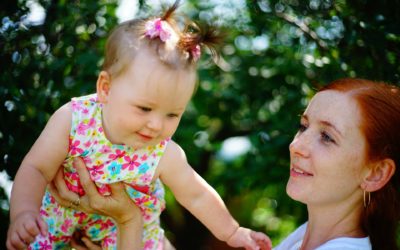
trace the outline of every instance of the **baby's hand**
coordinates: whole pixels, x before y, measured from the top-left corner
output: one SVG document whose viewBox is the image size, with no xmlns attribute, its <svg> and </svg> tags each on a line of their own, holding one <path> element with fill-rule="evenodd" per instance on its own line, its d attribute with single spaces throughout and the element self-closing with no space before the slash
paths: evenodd
<svg viewBox="0 0 400 250">
<path fill-rule="evenodd" d="M 269 238 L 264 234 L 260 232 L 255 232 L 249 229 L 241 227 L 239 227 L 233 235 L 227 240 L 227 244 L 232 247 L 242 247 L 246 249 L 247 250 L 268 250 L 272 249 L 272 244 Z"/>
<path fill-rule="evenodd" d="M 20 213 L 14 220 L 11 224 L 8 231 L 6 245 L 9 250 L 19 249 L 23 249 L 27 247 L 30 243 L 34 241 L 36 236 L 40 233 L 44 236 L 46 236 L 48 230 L 47 225 L 40 216 L 37 212 L 31 211 L 26 211 Z"/>
</svg>

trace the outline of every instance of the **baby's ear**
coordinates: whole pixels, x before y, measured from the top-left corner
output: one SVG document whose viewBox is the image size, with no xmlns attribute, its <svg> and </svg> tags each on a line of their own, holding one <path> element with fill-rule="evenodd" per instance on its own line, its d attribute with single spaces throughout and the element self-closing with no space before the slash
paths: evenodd
<svg viewBox="0 0 400 250">
<path fill-rule="evenodd" d="M 375 162 L 365 174 L 362 185 L 364 190 L 369 192 L 373 192 L 378 190 L 385 186 L 389 181 L 394 174 L 396 169 L 396 165 L 392 159 L 386 158 L 386 159 Z"/>
<path fill-rule="evenodd" d="M 111 78 L 108 72 L 104 71 L 101 71 L 98 77 L 96 85 L 97 95 L 98 99 L 100 103 L 107 103 L 107 98 L 110 90 L 111 82 Z"/>
</svg>

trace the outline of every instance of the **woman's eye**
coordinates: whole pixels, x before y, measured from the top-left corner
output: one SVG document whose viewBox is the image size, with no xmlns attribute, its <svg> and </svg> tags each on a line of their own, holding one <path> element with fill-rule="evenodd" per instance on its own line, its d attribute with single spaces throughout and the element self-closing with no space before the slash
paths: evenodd
<svg viewBox="0 0 400 250">
<path fill-rule="evenodd" d="M 325 132 L 321 132 L 321 137 L 322 141 L 329 143 L 335 143 L 335 141 L 330 135 Z"/>
<path fill-rule="evenodd" d="M 304 132 L 307 128 L 304 124 L 300 123 L 298 129 L 299 132 Z"/>
</svg>

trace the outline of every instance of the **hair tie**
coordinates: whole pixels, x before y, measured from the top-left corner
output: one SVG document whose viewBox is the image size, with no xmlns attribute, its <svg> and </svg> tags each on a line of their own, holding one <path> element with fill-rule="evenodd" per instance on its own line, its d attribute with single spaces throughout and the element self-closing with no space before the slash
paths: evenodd
<svg viewBox="0 0 400 250">
<path fill-rule="evenodd" d="M 157 19 L 150 20 L 146 22 L 145 27 L 145 35 L 151 39 L 153 39 L 159 37 L 161 41 L 166 42 L 171 36 L 173 31 L 171 27 L 168 23 L 168 22 L 161 20 L 161 18 L 157 18 Z"/>
<path fill-rule="evenodd" d="M 195 46 L 191 48 L 190 52 L 194 61 L 198 61 L 201 55 L 201 48 L 199 44 L 195 45 Z"/>
</svg>

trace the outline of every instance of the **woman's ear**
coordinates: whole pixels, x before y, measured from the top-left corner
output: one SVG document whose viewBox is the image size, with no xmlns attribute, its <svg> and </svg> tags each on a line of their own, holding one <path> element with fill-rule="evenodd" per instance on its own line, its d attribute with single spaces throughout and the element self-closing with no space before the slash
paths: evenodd
<svg viewBox="0 0 400 250">
<path fill-rule="evenodd" d="M 396 169 L 396 165 L 392 159 L 387 158 L 374 163 L 366 173 L 365 175 L 362 183 L 362 187 L 365 191 L 372 192 L 376 191 L 380 189 L 386 185 L 394 174 Z"/>
<path fill-rule="evenodd" d="M 96 85 L 97 96 L 100 103 L 107 103 L 107 98 L 110 90 L 111 82 L 111 78 L 108 72 L 104 71 L 101 71 L 98 77 Z"/>
</svg>

